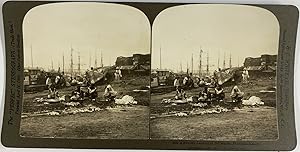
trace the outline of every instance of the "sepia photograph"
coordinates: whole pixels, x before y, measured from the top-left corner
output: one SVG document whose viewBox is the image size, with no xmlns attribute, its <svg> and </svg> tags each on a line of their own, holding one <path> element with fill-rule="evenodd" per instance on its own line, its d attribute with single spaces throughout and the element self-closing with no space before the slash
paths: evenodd
<svg viewBox="0 0 300 152">
<path fill-rule="evenodd" d="M 57 3 L 42 5 L 32 8 L 26 15 L 23 23 L 24 55 L 24 90 L 20 131 L 20 136 L 35 138 L 64 138 L 97 139 L 149 139 L 149 116 L 151 59 L 150 50 L 150 38 L 151 30 L 149 21 L 143 12 L 130 6 L 117 4 L 69 2 L 70 3 Z"/>
<path fill-rule="evenodd" d="M 278 131 L 276 101 L 276 81 L 277 59 L 279 40 L 279 24 L 275 16 L 269 11 L 259 7 L 240 5 L 224 5 L 198 4 L 177 6 L 166 9 L 159 13 L 151 27 L 148 19 L 144 13 L 137 9 L 126 5 L 99 3 L 58 3 L 44 5 L 33 8 L 26 15 L 23 23 L 24 41 L 24 91 L 22 117 L 20 131 L 20 136 L 25 137 L 59 138 L 126 139 L 203 140 L 226 141 L 266 141 L 278 139 Z"/>
<path fill-rule="evenodd" d="M 152 30 L 151 75 L 150 130 L 150 138 L 162 140 L 188 140 L 233 141 L 274 141 L 278 139 L 278 131 L 276 101 L 276 81 L 277 59 L 279 40 L 279 24 L 274 14 L 265 9 L 253 6 L 239 5 L 192 4 L 172 7 L 164 10 L 155 18 Z"/>
<path fill-rule="evenodd" d="M 297 35 L 299 12 L 297 5 L 285 4 L 240 3 L 160 2 L 146 2 L 96 1 L 92 2 L 34 1 L 10 1 L 3 4 L 3 69 L 3 100 L 3 112 L 1 142 L 4 148 L 31 148 L 96 149 L 177 150 L 249 150 L 264 151 L 268 150 L 289 151 L 294 150 L 297 144 L 296 97 L 295 90 L 297 55 Z"/>
</svg>

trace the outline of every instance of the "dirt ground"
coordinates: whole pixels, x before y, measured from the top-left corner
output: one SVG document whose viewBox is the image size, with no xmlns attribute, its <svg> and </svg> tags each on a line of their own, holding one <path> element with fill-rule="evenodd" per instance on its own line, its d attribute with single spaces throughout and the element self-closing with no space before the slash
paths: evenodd
<svg viewBox="0 0 300 152">
<path fill-rule="evenodd" d="M 109 139 L 149 139 L 149 111 L 148 107 L 144 106 L 133 106 L 131 107 L 124 107 L 114 108 L 106 110 L 90 113 L 79 113 L 74 115 L 52 116 L 30 117 L 22 119 L 21 124 L 20 135 L 28 137 L 39 137 L 72 138 L 86 138 Z"/>
<path fill-rule="evenodd" d="M 198 140 L 276 140 L 278 136 L 277 127 L 276 98 L 276 92 L 266 93 L 260 93 L 259 91 L 267 89 L 269 87 L 274 87 L 275 83 L 274 79 L 255 79 L 246 84 L 241 83 L 238 85 L 241 91 L 245 93 L 244 99 L 247 99 L 251 96 L 256 96 L 262 99 L 265 104 L 264 106 L 256 107 L 242 107 L 242 109 L 233 110 L 231 111 L 218 114 L 190 115 L 182 117 L 176 116 L 163 116 L 172 111 L 182 112 L 183 111 L 190 111 L 196 109 L 193 106 L 186 104 L 172 106 L 161 103 L 162 99 L 165 99 L 174 97 L 175 93 L 174 91 L 169 93 L 151 94 L 151 103 L 150 107 L 151 111 L 150 130 L 151 139 L 182 139 L 187 140 L 191 139 Z M 225 96 L 225 101 L 230 101 L 230 92 L 233 86 L 228 86 L 224 88 Z M 186 92 L 188 96 L 197 96 L 201 88 L 194 88 L 196 89 L 187 90 Z"/>
<path fill-rule="evenodd" d="M 135 139 L 145 139 L 149 137 L 149 92 L 135 92 L 134 89 L 145 89 L 145 87 L 149 85 L 149 78 L 145 76 L 146 77 L 139 77 L 127 79 L 117 82 L 112 82 L 111 84 L 114 90 L 118 92 L 117 98 L 120 98 L 124 95 L 130 95 L 136 100 L 138 105 L 114 106 L 110 109 L 110 104 L 104 101 L 103 95 L 106 85 L 97 86 L 98 97 L 97 102 L 93 102 L 87 99 L 81 105 L 73 106 L 67 106 L 61 103 L 54 103 L 46 104 L 38 102 L 34 102 L 34 99 L 39 98 L 47 98 L 47 90 L 40 92 L 28 93 L 24 93 L 22 115 L 24 116 L 21 121 L 20 134 L 21 136 L 40 137 L 74 138 L 101 138 Z M 60 112 L 69 108 L 77 109 L 86 107 L 92 105 L 102 110 L 89 113 L 63 114 L 56 116 L 32 116 L 45 111 Z M 59 96 L 70 95 L 72 91 L 76 87 L 68 87 L 70 88 L 59 89 Z"/>
<path fill-rule="evenodd" d="M 151 139 L 170 139 L 197 140 L 223 140 L 227 141 L 244 140 L 276 140 L 278 136 L 277 131 L 277 124 L 276 109 L 268 107 L 262 107 L 264 108 L 250 109 L 243 109 L 239 111 L 234 111 L 225 113 L 217 114 L 210 114 L 193 116 L 183 117 L 165 117 L 152 119 L 150 120 L 151 126 L 150 132 L 151 136 Z"/>
</svg>

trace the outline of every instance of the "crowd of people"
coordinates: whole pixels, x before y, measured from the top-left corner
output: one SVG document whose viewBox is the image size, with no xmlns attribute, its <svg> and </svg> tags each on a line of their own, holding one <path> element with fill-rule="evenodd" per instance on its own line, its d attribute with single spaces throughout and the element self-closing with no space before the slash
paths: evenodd
<svg viewBox="0 0 300 152">
<path fill-rule="evenodd" d="M 201 102 L 211 103 L 214 101 L 219 102 L 223 102 L 225 98 L 225 93 L 222 84 L 219 84 L 216 76 L 206 76 L 201 78 L 196 76 L 194 78 L 192 74 L 188 74 L 190 75 L 182 76 L 177 76 L 174 81 L 174 85 L 176 92 L 175 96 L 175 100 L 184 100 L 188 98 L 185 91 L 192 88 L 197 87 L 201 88 L 198 95 L 198 101 Z M 241 103 L 243 98 L 244 94 L 238 87 L 237 85 L 234 85 L 231 91 L 230 96 L 232 100 L 233 103 L 237 103 L 237 104 Z M 243 72 L 243 82 L 248 82 L 249 77 L 248 73 L 245 69 Z"/>
<path fill-rule="evenodd" d="M 48 99 L 54 99 L 59 98 L 59 95 L 58 90 L 61 86 L 62 81 L 65 81 L 65 83 L 70 84 L 65 86 L 75 87 L 74 88 L 74 90 L 67 96 L 69 96 L 71 101 L 78 101 L 80 102 L 86 99 L 88 99 L 95 102 L 98 97 L 97 87 L 92 73 L 93 69 L 92 67 L 90 71 L 89 69 L 80 79 L 76 77 L 70 77 L 70 78 L 69 82 L 67 79 L 67 82 L 62 75 L 52 76 L 48 76 L 45 83 L 48 89 Z M 112 101 L 114 101 L 117 94 L 116 90 L 115 92 L 114 90 L 110 84 L 108 84 L 105 88 L 103 96 L 106 101 L 114 102 Z M 116 72 L 118 76 L 116 76 L 116 80 L 120 80 L 121 76 L 120 70 L 116 70 Z"/>
<path fill-rule="evenodd" d="M 121 80 L 122 76 L 121 70 L 118 68 L 117 68 L 114 73 L 115 79 L 117 81 Z"/>
<path fill-rule="evenodd" d="M 192 73 L 190 73 L 190 75 L 183 76 L 179 76 L 175 77 L 174 84 L 174 85 L 176 88 L 176 90 L 180 88 L 185 88 L 183 89 L 192 88 L 194 87 L 194 80 L 192 78 Z"/>
<path fill-rule="evenodd" d="M 75 90 L 72 93 L 72 95 L 70 99 L 73 101 L 81 101 L 85 99 L 86 97 L 90 99 L 90 100 L 95 102 L 98 96 L 97 87 L 93 84 L 95 83 L 91 83 L 91 84 L 92 85 L 88 86 L 87 91 L 83 91 L 82 86 L 77 86 Z M 114 90 L 110 84 L 108 84 L 105 88 L 103 96 L 105 100 L 106 101 L 110 102 L 114 102 L 117 94 L 116 90 L 115 92 Z"/>
</svg>

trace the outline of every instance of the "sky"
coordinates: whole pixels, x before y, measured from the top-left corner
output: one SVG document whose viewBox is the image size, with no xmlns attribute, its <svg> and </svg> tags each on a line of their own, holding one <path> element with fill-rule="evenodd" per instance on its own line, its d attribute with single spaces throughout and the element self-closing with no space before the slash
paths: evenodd
<svg viewBox="0 0 300 152">
<path fill-rule="evenodd" d="M 125 5 L 101 3 L 84 3 L 76 2 L 74 3 L 61 3 L 41 5 L 30 10 L 26 15 L 23 24 L 23 30 L 25 57 L 24 63 L 26 67 L 32 67 L 31 56 L 31 49 L 32 53 L 33 67 L 40 67 L 47 70 L 52 68 L 52 61 L 54 69 L 62 68 L 64 55 L 64 61 L 65 69 L 70 69 L 71 61 L 71 47 L 73 51 L 74 70 L 78 68 L 78 56 L 80 56 L 81 69 L 88 69 L 91 61 L 91 66 L 95 66 L 95 58 L 97 58 L 97 63 L 100 67 L 100 58 L 102 52 L 104 65 L 113 65 L 118 56 L 132 56 L 133 53 L 150 54 L 150 41 L 151 29 L 150 24 L 146 16 L 140 10 Z"/>
<path fill-rule="evenodd" d="M 193 54 L 193 66 L 194 72 L 199 69 L 200 50 L 203 49 L 202 58 L 202 69 L 206 69 L 208 55 L 209 61 L 210 71 L 214 70 L 218 68 L 218 57 L 219 59 L 219 67 L 223 68 L 224 54 L 226 67 L 229 67 L 229 59 L 231 53 L 232 61 L 232 66 L 242 66 L 246 57 L 258 57 L 264 54 L 277 54 L 279 42 L 279 24 L 275 16 L 267 10 L 258 7 L 238 5 L 195 4 L 193 5 L 187 5 L 172 7 L 161 12 L 156 18 L 153 25 L 152 34 L 152 69 L 160 68 L 160 49 L 161 51 L 161 68 L 176 71 L 181 71 L 180 65 L 182 65 L 183 70 L 186 71 L 187 65 L 191 71 L 191 59 Z"/>
</svg>

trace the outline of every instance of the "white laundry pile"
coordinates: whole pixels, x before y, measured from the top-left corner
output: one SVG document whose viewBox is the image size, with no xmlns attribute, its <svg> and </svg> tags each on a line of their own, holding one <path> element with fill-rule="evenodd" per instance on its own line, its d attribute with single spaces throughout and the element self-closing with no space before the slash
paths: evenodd
<svg viewBox="0 0 300 152">
<path fill-rule="evenodd" d="M 26 114 L 24 114 L 23 113 L 22 118 L 38 116 L 44 116 L 48 115 L 52 116 L 65 115 L 70 114 L 85 113 L 89 113 L 104 110 L 100 108 L 92 105 L 87 105 L 86 107 L 78 108 L 75 107 L 67 108 L 63 110 L 47 111 L 48 110 L 37 112 L 36 112 L 29 114 L 30 113 Z"/>
<path fill-rule="evenodd" d="M 213 108 L 207 109 L 194 109 L 191 111 L 186 113 L 184 112 L 178 112 L 173 115 L 180 117 L 192 115 L 197 115 L 212 114 L 218 114 L 231 111 L 231 110 L 228 109 L 223 107 L 218 106 Z"/>
<path fill-rule="evenodd" d="M 225 112 L 227 112 L 232 111 L 228 109 L 220 106 L 216 106 L 216 107 L 208 109 L 195 109 L 190 112 L 190 115 L 196 115 L 211 114 L 217 114 Z"/>
<path fill-rule="evenodd" d="M 242 104 L 246 106 L 255 106 L 264 105 L 264 103 L 260 98 L 255 96 L 251 96 L 248 100 L 243 100 Z"/>
<path fill-rule="evenodd" d="M 59 113 L 55 111 L 52 111 L 45 114 L 53 116 L 56 115 L 61 115 Z"/>
<path fill-rule="evenodd" d="M 180 113 L 176 113 L 175 116 L 184 117 L 182 116 L 187 116 L 189 115 L 183 112 L 178 112 Z"/>
<path fill-rule="evenodd" d="M 61 112 L 63 114 L 69 114 L 84 113 L 89 113 L 97 111 L 99 111 L 104 110 L 100 108 L 92 105 L 88 105 L 88 106 L 80 108 L 72 108 L 66 109 Z"/>
<path fill-rule="evenodd" d="M 44 102 L 44 99 L 42 98 L 36 98 L 32 101 L 35 102 Z"/>
<path fill-rule="evenodd" d="M 264 90 L 258 91 L 261 93 L 272 93 L 276 92 L 276 86 L 272 87 L 268 87 Z"/>
<path fill-rule="evenodd" d="M 77 106 L 81 104 L 78 102 L 62 102 L 64 105 L 69 106 Z"/>
<path fill-rule="evenodd" d="M 136 89 L 132 91 L 136 92 L 149 92 L 149 90 L 144 90 L 143 90 Z"/>
<path fill-rule="evenodd" d="M 115 99 L 115 102 L 116 104 L 125 105 L 137 104 L 137 100 L 136 102 L 133 97 L 128 95 L 123 96 L 121 99 Z"/>
<path fill-rule="evenodd" d="M 188 102 L 193 102 L 193 96 L 192 96 L 188 98 L 185 100 Z"/>
<path fill-rule="evenodd" d="M 274 93 L 276 91 L 272 90 L 262 90 L 258 92 L 262 93 Z"/>
<path fill-rule="evenodd" d="M 162 99 L 162 102 L 160 103 L 171 103 L 172 100 L 170 99 Z"/>
<path fill-rule="evenodd" d="M 39 98 L 36 98 L 32 101 L 35 102 L 42 102 L 55 103 L 60 102 L 59 98 L 55 99 Z"/>
<path fill-rule="evenodd" d="M 166 104 L 170 103 L 183 104 L 189 102 L 186 100 L 181 100 L 167 99 L 163 99 L 161 103 L 166 103 Z"/>
<path fill-rule="evenodd" d="M 199 102 L 201 103 L 194 103 L 196 104 L 190 103 L 193 107 L 200 107 L 200 108 L 208 106 L 207 105 L 207 103 L 203 103 Z"/>
<path fill-rule="evenodd" d="M 57 103 L 63 101 L 65 101 L 65 96 L 60 96 L 62 97 L 52 99 L 44 98 L 36 98 L 32 101 L 34 102 L 38 102 L 51 103 Z"/>
</svg>

